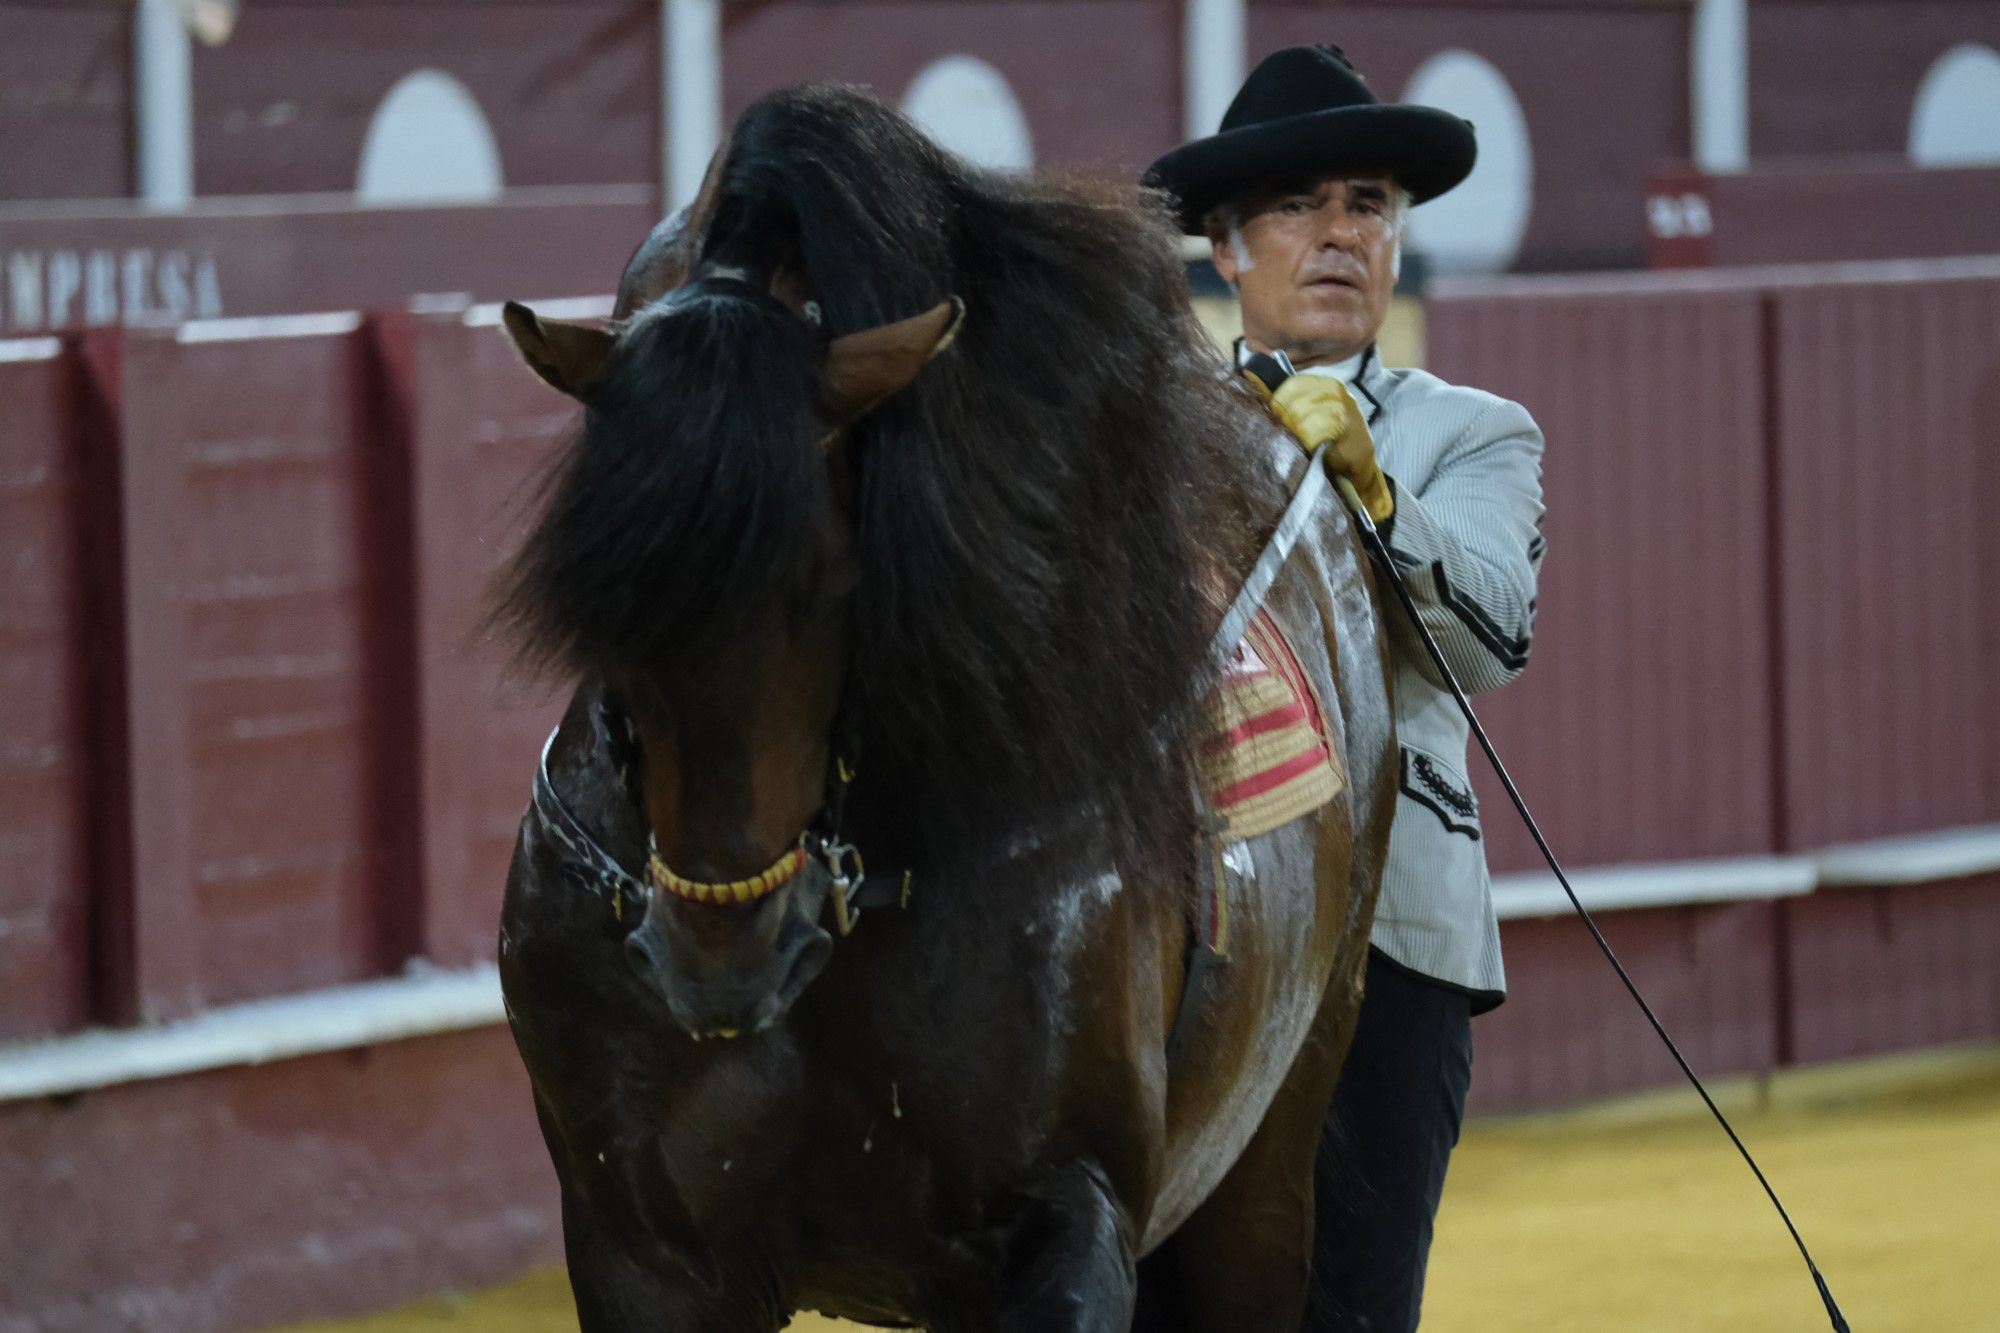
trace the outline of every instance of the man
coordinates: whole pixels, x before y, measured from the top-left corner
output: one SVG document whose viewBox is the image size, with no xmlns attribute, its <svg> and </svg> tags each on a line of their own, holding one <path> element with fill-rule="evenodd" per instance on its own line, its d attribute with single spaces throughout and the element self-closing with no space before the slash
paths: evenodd
<svg viewBox="0 0 2000 1333">
<path fill-rule="evenodd" d="M 1177 199 L 1184 229 L 1209 238 L 1216 268 L 1238 290 L 1244 320 L 1237 365 L 1283 350 L 1300 371 L 1274 393 L 1275 411 L 1307 446 L 1330 440 L 1326 454 L 1370 510 L 1431 634 L 1466 691 L 1491 690 L 1513 679 L 1527 662 L 1541 544 L 1540 431 L 1520 405 L 1416 371 L 1383 367 L 1375 344 L 1395 287 L 1407 211 L 1461 183 L 1477 156 L 1472 126 L 1438 109 L 1381 104 L 1338 47 L 1283 49 L 1258 65 L 1226 113 L 1220 133 L 1165 154 L 1147 176 Z M 1400 607 L 1388 602 L 1402 776 L 1356 1035 L 1329 1113 L 1319 1152 L 1311 1330 L 1415 1330 L 1433 1221 L 1471 1076 L 1470 1017 L 1500 1003 L 1505 985 L 1476 803 L 1466 775 L 1468 728 Z"/>
</svg>

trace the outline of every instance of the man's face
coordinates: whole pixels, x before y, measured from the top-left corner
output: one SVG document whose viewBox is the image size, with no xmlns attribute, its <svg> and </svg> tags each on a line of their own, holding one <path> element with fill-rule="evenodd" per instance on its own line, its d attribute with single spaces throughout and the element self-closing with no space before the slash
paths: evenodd
<svg viewBox="0 0 2000 1333">
<path fill-rule="evenodd" d="M 1373 342 L 1388 312 L 1395 282 L 1398 242 L 1392 181 L 1382 177 L 1330 177 L 1279 182 L 1235 200 L 1243 253 L 1232 242 L 1226 226 L 1211 223 L 1209 235 L 1216 269 L 1239 290 L 1246 339 L 1260 351 L 1284 349 L 1298 366 L 1334 363 L 1360 352 Z"/>
</svg>

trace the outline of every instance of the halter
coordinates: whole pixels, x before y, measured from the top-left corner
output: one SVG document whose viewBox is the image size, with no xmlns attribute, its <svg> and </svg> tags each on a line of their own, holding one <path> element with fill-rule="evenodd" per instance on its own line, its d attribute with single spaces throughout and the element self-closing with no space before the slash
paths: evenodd
<svg viewBox="0 0 2000 1333">
<path fill-rule="evenodd" d="M 545 741 L 535 779 L 531 809 L 537 826 L 565 852 L 564 868 L 574 884 L 607 901 L 620 924 L 635 906 L 641 919 L 657 891 L 708 907 L 758 902 L 807 872 L 826 874 L 838 932 L 843 937 L 851 933 L 863 908 L 910 905 L 911 875 L 906 870 L 900 883 L 867 879 L 861 851 L 839 835 L 847 794 L 856 772 L 843 755 L 852 752 L 852 738 L 836 745 L 829 767 L 826 800 L 798 841 L 766 869 L 745 879 L 720 883 L 695 880 L 673 871 L 659 853 L 654 835 L 648 834 L 645 874 L 632 873 L 583 826 L 557 792 L 547 763 L 560 726 Z M 636 731 L 609 695 L 601 695 L 593 710 L 594 720 L 622 790 L 639 806 Z M 846 735 L 851 728 L 837 723 L 836 736 Z"/>
<path fill-rule="evenodd" d="M 650 884 L 687 900 L 704 903 L 746 903 L 763 898 L 792 880 L 806 863 L 808 855 L 803 834 L 800 842 L 764 870 L 749 878 L 721 883 L 714 883 L 692 880 L 673 871 L 655 849 L 649 852 L 648 872 Z"/>
</svg>

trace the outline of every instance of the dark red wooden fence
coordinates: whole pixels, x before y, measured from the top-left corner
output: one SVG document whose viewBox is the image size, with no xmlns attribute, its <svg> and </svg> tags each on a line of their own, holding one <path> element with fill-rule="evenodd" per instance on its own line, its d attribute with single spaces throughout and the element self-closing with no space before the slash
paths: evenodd
<svg viewBox="0 0 2000 1333">
<path fill-rule="evenodd" d="M 1941 282 L 1865 282 L 1788 286 L 1772 293 L 1780 657 L 1786 784 L 1783 831 L 1794 848 L 2000 820 L 2000 689 L 1994 673 L 2000 641 L 2000 456 L 1993 433 L 2000 418 L 2000 274 Z"/>
<path fill-rule="evenodd" d="M 1477 1023 L 1472 1106 L 1475 1112 L 1535 1108 L 1672 1082 L 1681 1075 L 1579 922 L 1565 917 L 1510 921 L 1502 927 L 1510 987 L 1509 1001 Z M 1780 976 L 1774 965 L 1778 909 L 1765 901 L 1604 913 L 1599 920 L 1625 965 L 1695 1068 L 1704 1075 L 1771 1070 L 1779 1063 Z"/>
<path fill-rule="evenodd" d="M 465 315 L 396 322 L 407 341 L 401 361 L 409 378 L 412 508 L 417 514 L 415 652 L 418 682 L 424 897 L 421 938 L 430 958 L 456 963 L 493 957 L 498 898 L 536 756 L 564 701 L 553 685 L 539 686 L 505 672 L 506 652 L 477 628 L 487 578 L 516 543 L 526 505 L 554 447 L 578 425 L 578 407 L 527 373 L 487 309 Z"/>
<path fill-rule="evenodd" d="M 575 408 L 520 369 L 487 308 L 92 334 L 0 345 L 0 543 L 9 577 L 0 634 L 0 1037 L 139 1019 L 395 972 L 414 957 L 455 965 L 491 957 L 504 862 L 557 692 L 510 680 L 476 627 L 483 582 L 517 534 L 525 488 L 575 421 Z M 1578 865 L 1809 852 L 1828 843 L 2000 820 L 2000 708 L 1983 666 L 1996 656 L 1994 466 L 1982 435 L 2000 380 L 2000 277 L 1947 276 L 1812 287 L 1789 275 L 1537 285 L 1441 295 L 1429 321 L 1434 369 L 1524 400 L 1548 431 L 1549 550 L 1533 666 L 1521 682 L 1483 702 L 1496 736 L 1567 857 Z M 1838 888 L 1796 902 L 1672 906 L 1612 914 L 1608 928 L 1704 1068 L 1719 1072 L 1994 1032 L 2000 991 L 2000 881 L 1989 878 L 1894 888 Z M 1482 1026 L 1479 1106 L 1540 1104 L 1655 1081 L 1671 1073 L 1574 924 L 1548 918 L 1506 924 L 1514 998 Z M 1488 820 L 1498 870 L 1531 868 L 1524 840 L 1497 814 Z"/>
<path fill-rule="evenodd" d="M 2000 874 L 1930 884 L 1831 889 L 1786 905 L 1789 950 L 1782 982 L 1788 997 L 1788 1020 L 1783 1036 L 1787 1061 L 1804 1064 L 1944 1043 L 1996 1039 L 2000 1030 Z"/>
<path fill-rule="evenodd" d="M 1530 668 L 1517 683 L 1478 702 L 1482 716 L 1551 835 L 1577 865 L 1763 853 L 1774 850 L 1770 537 L 1764 509 L 1771 481 L 1763 440 L 1767 413 L 1762 303 L 1755 292 L 1661 290 L 1641 300 L 1621 293 L 1474 297 L 1436 303 L 1427 325 L 1427 367 L 1448 380 L 1478 385 L 1528 405 L 1545 432 L 1546 544 Z M 1542 862 L 1516 820 L 1495 816 L 1484 821 L 1494 870 L 1540 869 Z M 1505 796 L 1476 763 L 1475 781 L 1487 810 L 1505 810 Z"/>
<path fill-rule="evenodd" d="M 2000 406 L 2000 263 L 1976 262 L 1465 284 L 1430 303 L 1428 365 L 1438 373 L 1520 399 L 1545 427 L 1548 546 L 1532 665 L 1520 682 L 1478 704 L 1535 812 L 1571 864 L 1813 852 L 1830 845 L 2000 821 L 2000 698 L 1991 667 L 2000 651 L 2000 537 L 1988 518 L 2000 490 L 1989 426 Z M 2000 1035 L 2000 878 L 1823 890 L 1798 901 L 1672 907 L 1606 915 L 1606 931 L 1703 1072 L 1753 1072 L 1789 1063 Z M 1482 1026 L 1475 1106 L 1490 1109 L 1546 1104 L 1672 1078 L 1674 1070 L 1577 922 L 1551 917 L 1505 924 L 1511 1000 Z M 1496 870 L 1539 869 L 1496 784 L 1474 763 Z"/>
<path fill-rule="evenodd" d="M 377 669 L 373 617 L 399 575 L 394 533 L 381 532 L 384 435 L 371 410 L 358 319 L 321 331 L 209 338 L 211 326 L 134 334 L 125 340 L 120 391 L 124 459 L 122 501 L 134 847 L 135 995 L 143 1017 L 179 1015 L 209 1004 L 377 975 L 389 961 L 382 917 L 415 892 L 408 865 L 390 855 L 392 826 L 377 826 L 371 792 L 398 771 L 374 712 L 387 692 L 408 687 Z"/>
<path fill-rule="evenodd" d="M 560 1207 L 525 1076 L 506 1030 L 498 1026 L 183 1077 L 137 1081 L 81 1095 L 0 1104 L 0 1329 L 189 1333 L 264 1329 L 365 1314 L 446 1288 L 475 1290 L 561 1260 Z"/>
<path fill-rule="evenodd" d="M 82 792 L 88 756 L 79 675 L 83 606 L 75 514 L 80 501 L 71 397 L 73 368 L 52 338 L 0 343 L 0 576 L 6 586 L 0 598 L 0 1040 L 77 1026 L 87 1017 L 86 924 L 89 907 Z"/>
</svg>

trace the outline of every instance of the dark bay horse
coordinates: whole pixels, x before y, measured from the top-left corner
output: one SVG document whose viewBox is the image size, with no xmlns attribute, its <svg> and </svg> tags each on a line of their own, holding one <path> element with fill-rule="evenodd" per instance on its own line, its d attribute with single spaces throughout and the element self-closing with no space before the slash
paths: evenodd
<svg viewBox="0 0 2000 1333">
<path fill-rule="evenodd" d="M 548 748 L 508 881 L 500 948 L 504 994 L 561 1188 L 568 1265 L 584 1330 L 776 1331 L 796 1308 L 930 1330 L 1124 1330 L 1139 1307 L 1175 1327 L 1233 1333 L 1296 1326 L 1307 1282 L 1314 1144 L 1354 1017 L 1393 794 L 1384 635 L 1360 550 L 1337 503 L 1326 501 L 1266 602 L 1312 684 L 1342 787 L 1330 804 L 1216 854 L 1196 801 L 1195 758 L 1216 666 L 1206 643 L 1306 464 L 1225 371 L 1192 318 L 1165 208 L 1130 187 L 981 172 L 941 151 L 888 106 L 824 86 L 772 95 L 743 114 L 690 215 L 635 256 L 610 330 L 563 324 L 509 306 L 506 324 L 533 369 L 584 404 L 583 430 L 549 478 L 537 524 L 499 586 L 499 614 L 534 664 L 582 682 Z M 1185 1056 L 1170 1068 L 1165 1042 L 1184 984 L 1201 866 L 1226 864 L 1229 959 L 1210 973 Z M 1174 1259 L 1172 1288 L 1154 1283 L 1156 1249 Z"/>
</svg>

